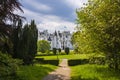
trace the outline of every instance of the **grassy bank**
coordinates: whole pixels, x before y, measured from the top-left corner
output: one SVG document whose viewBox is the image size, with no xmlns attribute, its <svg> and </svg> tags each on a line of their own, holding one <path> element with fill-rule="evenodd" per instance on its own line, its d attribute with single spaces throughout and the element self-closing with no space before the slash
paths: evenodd
<svg viewBox="0 0 120 80">
<path fill-rule="evenodd" d="M 120 72 L 116 72 L 113 70 L 109 70 L 107 66 L 101 65 L 93 65 L 88 64 L 84 65 L 80 65 L 71 67 L 71 71 L 72 69 L 71 73 L 72 71 L 71 76 L 72 79 L 70 80 L 120 80 Z"/>
<path fill-rule="evenodd" d="M 56 69 L 57 67 L 58 66 L 48 65 L 49 64 L 43 65 L 44 64 L 40 65 L 42 64 L 36 64 L 32 66 L 21 66 L 18 72 L 18 80 L 42 80 L 42 78 L 48 74 L 50 72 Z"/>
</svg>

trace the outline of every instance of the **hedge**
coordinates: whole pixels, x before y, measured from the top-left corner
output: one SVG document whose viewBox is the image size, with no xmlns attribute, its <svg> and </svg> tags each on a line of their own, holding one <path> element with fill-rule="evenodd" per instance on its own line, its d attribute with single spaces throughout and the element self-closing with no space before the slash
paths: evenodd
<svg viewBox="0 0 120 80">
<path fill-rule="evenodd" d="M 59 60 L 44 60 L 44 58 L 37 58 L 35 59 L 37 63 L 38 62 L 42 64 L 49 64 L 53 65 L 58 66 L 59 62 Z"/>
<path fill-rule="evenodd" d="M 69 66 L 73 66 L 83 64 L 89 63 L 89 60 L 87 59 L 75 59 L 73 60 L 68 60 L 68 64 Z"/>
<path fill-rule="evenodd" d="M 57 66 L 58 66 L 59 62 L 59 60 L 45 60 L 44 59 L 43 64 L 51 64 Z"/>
</svg>

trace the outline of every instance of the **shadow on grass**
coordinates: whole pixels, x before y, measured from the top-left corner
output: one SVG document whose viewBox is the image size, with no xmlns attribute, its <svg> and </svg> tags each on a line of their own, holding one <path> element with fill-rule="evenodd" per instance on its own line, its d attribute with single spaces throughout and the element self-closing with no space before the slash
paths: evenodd
<svg viewBox="0 0 120 80">
<path fill-rule="evenodd" d="M 71 80 L 69 78 L 63 75 L 59 74 L 50 74 L 48 75 L 41 80 Z"/>
<path fill-rule="evenodd" d="M 48 66 L 50 65 L 45 66 L 41 65 L 36 65 L 32 66 L 22 66 L 18 72 L 18 76 L 17 80 L 40 80 L 50 72 L 54 70 L 55 68 L 55 66 L 50 66 L 52 65 Z"/>
</svg>

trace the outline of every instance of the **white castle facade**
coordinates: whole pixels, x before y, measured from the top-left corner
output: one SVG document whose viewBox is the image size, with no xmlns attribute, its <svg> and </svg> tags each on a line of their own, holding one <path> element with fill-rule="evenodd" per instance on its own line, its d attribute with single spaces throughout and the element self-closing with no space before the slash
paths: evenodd
<svg viewBox="0 0 120 80">
<path fill-rule="evenodd" d="M 62 50 L 66 48 L 73 49 L 73 47 L 71 43 L 71 36 L 72 36 L 70 32 L 71 31 L 62 31 L 64 32 L 57 31 L 56 33 L 56 31 L 52 34 L 47 32 L 49 31 L 45 30 L 43 32 L 39 32 L 39 40 L 48 40 L 46 41 L 50 42 L 51 50 L 54 48 L 58 49 L 62 49 Z"/>
</svg>

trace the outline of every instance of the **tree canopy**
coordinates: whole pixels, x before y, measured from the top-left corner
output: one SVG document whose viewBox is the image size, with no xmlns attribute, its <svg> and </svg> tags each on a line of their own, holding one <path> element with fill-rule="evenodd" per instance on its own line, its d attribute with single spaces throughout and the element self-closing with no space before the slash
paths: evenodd
<svg viewBox="0 0 120 80">
<path fill-rule="evenodd" d="M 39 40 L 38 43 L 38 51 L 44 53 L 45 53 L 45 52 L 50 50 L 50 43 L 48 41 L 44 40 Z"/>
<path fill-rule="evenodd" d="M 79 44 L 80 43 L 84 44 L 84 48 L 86 46 L 91 47 L 89 48 L 93 50 L 91 51 L 98 51 L 102 52 L 106 54 L 106 59 L 109 55 L 109 60 L 114 63 L 114 68 L 117 68 L 118 60 L 117 56 L 120 55 L 119 53 L 120 51 L 120 22 L 120 9 L 119 4 L 120 6 L 120 1 L 118 0 L 89 0 L 88 4 L 83 8 L 79 9 L 76 11 L 77 15 L 77 21 L 78 25 L 77 29 L 78 28 L 80 32 L 80 37 L 77 39 L 81 39 L 80 40 Z M 82 46 L 81 44 L 80 46 Z"/>
<path fill-rule="evenodd" d="M 14 13 L 15 10 L 19 10 L 23 12 L 23 10 L 21 8 L 21 3 L 20 5 L 19 0 L 0 0 L 0 24 L 3 23 L 7 23 L 5 22 L 9 20 L 10 21 L 16 21 L 17 20 L 18 22 L 18 19 L 23 18 L 21 16 Z"/>
</svg>

